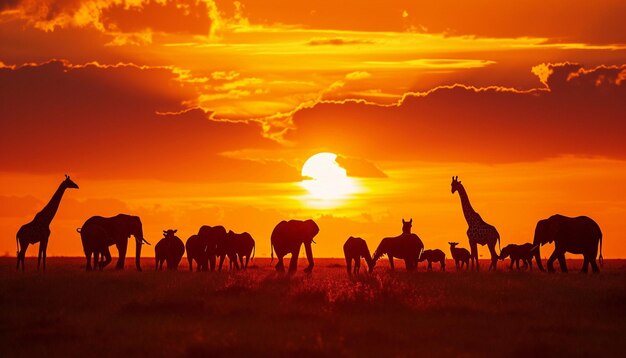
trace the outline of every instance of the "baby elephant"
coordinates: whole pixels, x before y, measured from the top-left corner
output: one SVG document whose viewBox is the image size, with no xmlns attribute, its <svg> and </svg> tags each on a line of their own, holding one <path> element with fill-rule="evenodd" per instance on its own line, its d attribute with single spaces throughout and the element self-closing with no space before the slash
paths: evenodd
<svg viewBox="0 0 626 358">
<path fill-rule="evenodd" d="M 437 261 L 440 265 L 440 270 L 445 272 L 445 253 L 441 250 L 436 249 L 432 250 L 424 250 L 419 260 L 417 261 L 421 262 L 425 260 L 428 262 L 428 271 L 432 271 L 432 263 Z"/>
<path fill-rule="evenodd" d="M 534 246 L 530 243 L 526 243 L 521 245 L 513 244 L 508 245 L 501 250 L 500 260 L 504 260 L 507 256 L 511 258 L 511 262 L 509 268 L 512 269 L 514 262 L 518 271 L 519 269 L 519 261 L 521 260 L 523 264 L 523 269 L 529 268 L 532 272 L 532 260 L 535 253 L 539 246 Z"/>
<path fill-rule="evenodd" d="M 467 249 L 461 248 L 456 248 L 456 245 L 458 245 L 458 242 L 449 242 L 450 246 L 450 250 L 456 266 L 457 271 L 462 268 L 465 263 L 466 269 L 470 267 L 469 266 L 470 253 Z"/>
<path fill-rule="evenodd" d="M 348 275 L 352 275 L 352 271 L 351 264 L 354 259 L 354 274 L 358 274 L 360 269 L 361 257 L 363 257 L 368 265 L 369 273 L 373 271 L 375 263 L 373 261 L 368 247 L 366 241 L 361 238 L 356 238 L 351 236 L 347 240 L 343 246 L 343 249 L 347 266 Z"/>
<path fill-rule="evenodd" d="M 156 270 L 162 270 L 164 260 L 167 264 L 167 270 L 176 270 L 181 260 L 185 250 L 185 246 L 180 238 L 174 235 L 178 230 L 169 230 L 163 230 L 164 238 L 159 241 L 156 245 L 155 248 Z"/>
</svg>

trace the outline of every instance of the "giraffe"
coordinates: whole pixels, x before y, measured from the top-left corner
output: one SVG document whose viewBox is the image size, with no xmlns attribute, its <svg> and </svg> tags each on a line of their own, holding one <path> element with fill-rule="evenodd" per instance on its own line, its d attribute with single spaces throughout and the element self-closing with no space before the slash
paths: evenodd
<svg viewBox="0 0 626 358">
<path fill-rule="evenodd" d="M 468 224 L 467 234 L 471 251 L 470 257 L 472 270 L 475 262 L 477 271 L 479 269 L 478 260 L 478 254 L 477 245 L 480 244 L 482 246 L 487 245 L 491 254 L 491 263 L 488 270 L 495 269 L 499 256 L 495 250 L 496 241 L 500 246 L 500 237 L 495 227 L 485 222 L 477 212 L 473 210 L 464 187 L 458 177 L 452 177 L 451 190 L 452 194 L 458 191 L 461 201 L 462 208 L 464 216 Z"/>
<path fill-rule="evenodd" d="M 17 233 L 16 237 L 17 247 L 17 265 L 16 269 L 19 269 L 21 261 L 23 272 L 24 268 L 24 261 L 27 248 L 29 244 L 40 243 L 39 248 L 38 261 L 37 268 L 39 269 L 42 257 L 43 255 L 43 268 L 45 271 L 46 253 L 49 236 L 51 232 L 49 226 L 57 211 L 61 200 L 64 193 L 67 188 L 72 188 L 79 189 L 78 185 L 72 181 L 68 175 L 65 175 L 65 179 L 60 185 L 46 206 L 40 212 L 36 214 L 34 219 L 30 222 L 22 226 Z"/>
</svg>

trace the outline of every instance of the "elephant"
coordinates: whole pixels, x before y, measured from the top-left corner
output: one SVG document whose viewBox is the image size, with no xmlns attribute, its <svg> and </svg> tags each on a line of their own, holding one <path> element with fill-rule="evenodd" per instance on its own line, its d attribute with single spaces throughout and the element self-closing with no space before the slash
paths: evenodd
<svg viewBox="0 0 626 358">
<path fill-rule="evenodd" d="M 205 246 L 200 238 L 196 233 L 188 238 L 185 244 L 186 251 L 187 255 L 187 259 L 189 264 L 189 270 L 192 271 L 193 269 L 193 261 L 195 261 L 197 266 L 197 271 L 207 271 L 208 267 L 208 257 L 204 248 Z"/>
<path fill-rule="evenodd" d="M 248 266 L 249 260 L 252 260 L 254 258 L 255 250 L 255 242 L 251 235 L 246 232 L 240 233 L 236 233 L 229 229 L 228 235 L 230 240 L 232 240 L 235 250 L 235 252 L 240 263 L 241 268 L 245 270 Z M 243 259 L 245 256 L 245 264 Z"/>
<path fill-rule="evenodd" d="M 511 261 L 509 268 L 512 269 L 514 262 L 519 271 L 519 261 L 521 260 L 523 264 L 523 269 L 529 268 L 532 272 L 532 260 L 534 253 L 538 248 L 538 246 L 534 246 L 530 243 L 526 243 L 521 245 L 514 244 L 510 244 L 504 247 L 501 251 L 499 259 L 503 260 L 510 255 Z"/>
<path fill-rule="evenodd" d="M 553 262 L 558 259 L 560 267 L 562 272 L 567 272 L 565 257 L 565 252 L 584 255 L 584 262 L 581 272 L 586 273 L 590 263 L 594 273 L 598 273 L 599 269 L 596 263 L 596 258 L 598 251 L 598 243 L 600 252 L 599 259 L 600 264 L 603 265 L 602 248 L 602 233 L 598 224 L 593 220 L 586 216 L 572 217 L 556 214 L 547 219 L 541 220 L 537 223 L 534 236 L 533 244 L 537 246 L 535 253 L 535 259 L 540 270 L 544 271 L 541 260 L 539 247 L 554 241 L 555 245 L 555 250 L 549 258 L 547 264 L 548 272 L 554 272 Z"/>
<path fill-rule="evenodd" d="M 440 265 L 440 270 L 445 272 L 445 254 L 442 250 L 438 249 L 432 250 L 424 250 L 421 256 L 418 261 L 421 262 L 425 260 L 428 262 L 427 270 L 432 272 L 432 263 L 437 261 Z"/>
<path fill-rule="evenodd" d="M 239 265 L 237 261 L 237 255 L 235 246 L 236 242 L 232 240 L 232 236 L 230 235 L 224 230 L 224 236 L 220 235 L 217 243 L 216 252 L 216 257 L 219 257 L 219 262 L 218 271 L 221 271 L 225 257 L 228 256 L 230 264 L 230 269 L 232 270 L 233 263 L 237 270 L 239 270 Z"/>
<path fill-rule="evenodd" d="M 136 254 L 135 261 L 137 270 L 141 272 L 140 262 L 141 250 L 143 243 L 150 244 L 143 236 L 142 224 L 139 217 L 125 214 L 119 214 L 115 216 L 106 218 L 99 216 L 93 216 L 86 221 L 81 228 L 77 230 L 80 234 L 83 247 L 87 261 L 86 270 L 91 271 L 91 255 L 94 254 L 94 265 L 101 270 L 111 262 L 111 256 L 109 250 L 109 246 L 116 245 L 119 253 L 119 258 L 116 265 L 116 269 L 123 269 L 129 237 L 134 235 L 136 243 Z M 100 253 L 104 258 L 104 261 L 100 262 L 98 258 Z"/>
<path fill-rule="evenodd" d="M 185 250 L 185 246 L 181 239 L 174 235 L 178 230 L 170 230 L 163 230 L 164 237 L 155 246 L 155 250 L 156 270 L 162 270 L 164 260 L 167 264 L 167 270 L 176 270 L 181 260 Z"/>
<path fill-rule="evenodd" d="M 287 254 L 291 254 L 289 269 L 290 274 L 295 273 L 297 269 L 297 262 L 301 246 L 304 244 L 306 254 L 309 265 L 303 272 L 311 273 L 313 269 L 314 264 L 311 244 L 315 243 L 313 239 L 319 232 L 319 227 L 312 219 L 302 221 L 298 220 L 282 221 L 275 226 L 271 235 L 271 258 L 273 263 L 274 253 L 275 249 L 278 261 L 275 268 L 278 272 L 284 272 L 283 257 Z"/>
<path fill-rule="evenodd" d="M 413 270 L 417 268 L 417 264 L 424 249 L 424 245 L 419 237 L 415 234 L 411 233 L 412 219 L 409 221 L 403 221 L 402 235 L 394 237 L 390 237 L 382 239 L 374 253 L 373 257 L 374 265 L 383 255 L 387 255 L 390 263 L 391 271 L 395 270 L 393 259 L 395 258 L 404 259 L 407 271 Z"/>
<path fill-rule="evenodd" d="M 225 240 L 227 235 L 225 228 L 222 226 L 210 226 L 204 225 L 199 230 L 197 235 L 192 235 L 186 242 L 187 255 L 190 271 L 192 270 L 192 261 L 196 261 L 198 271 L 207 271 L 209 268 L 209 263 L 211 271 L 215 271 L 216 261 L 216 257 L 218 248 L 218 244 L 221 240 Z"/>
<path fill-rule="evenodd" d="M 364 258 L 368 266 L 368 272 L 371 273 L 374 268 L 374 261 L 373 261 L 368 247 L 366 241 L 361 238 L 355 237 L 350 236 L 344 244 L 343 246 L 343 250 L 346 262 L 346 266 L 348 275 L 352 275 L 352 270 L 351 265 L 354 260 L 354 274 L 356 275 L 359 273 L 361 261 L 361 257 Z"/>
</svg>

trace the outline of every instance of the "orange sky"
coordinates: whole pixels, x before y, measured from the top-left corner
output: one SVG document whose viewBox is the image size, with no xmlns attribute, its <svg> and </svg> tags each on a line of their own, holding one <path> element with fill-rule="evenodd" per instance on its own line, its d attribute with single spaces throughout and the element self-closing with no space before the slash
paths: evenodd
<svg viewBox="0 0 626 358">
<path fill-rule="evenodd" d="M 314 255 L 339 257 L 344 240 L 351 235 L 366 238 L 372 250 L 382 237 L 400 234 L 401 218 L 414 218 L 414 230 L 429 248 L 446 248 L 452 239 L 467 247 L 466 228 L 458 197 L 450 193 L 450 176 L 459 175 L 475 209 L 502 234 L 502 244 L 531 242 L 536 222 L 553 214 L 588 215 L 599 223 L 604 233 L 604 257 L 625 257 L 626 191 L 621 188 L 626 174 L 626 25 L 620 15 L 626 13 L 624 1 L 526 1 L 518 3 L 483 1 L 321 1 L 304 3 L 295 1 L 123 0 L 11 0 L 0 3 L 0 238 L 0 254 L 15 255 L 15 232 L 43 207 L 67 172 L 81 188 L 67 192 L 52 226 L 48 255 L 82 255 L 80 240 L 75 231 L 90 215 L 112 215 L 122 212 L 141 216 L 148 241 L 157 242 L 163 229 L 175 228 L 184 240 L 201 226 L 221 224 L 236 231 L 248 231 L 256 238 L 258 255 L 269 256 L 269 236 L 274 225 L 284 219 L 313 217 L 321 227 Z M 308 157 L 319 152 L 333 152 L 359 189 L 332 203 L 313 202 L 301 181 L 301 166 Z"/>
</svg>

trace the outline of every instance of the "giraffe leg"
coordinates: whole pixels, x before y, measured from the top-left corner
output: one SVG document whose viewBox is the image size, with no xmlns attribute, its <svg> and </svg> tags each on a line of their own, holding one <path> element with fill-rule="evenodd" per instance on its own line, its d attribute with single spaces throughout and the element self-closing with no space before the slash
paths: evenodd
<svg viewBox="0 0 626 358">
<path fill-rule="evenodd" d="M 24 267 L 25 253 L 29 244 L 25 242 L 24 243 L 20 243 L 20 250 L 18 254 L 17 269 L 19 269 L 20 265 L 20 261 L 22 265 L 22 271 L 24 271 Z"/>
<path fill-rule="evenodd" d="M 480 270 L 479 269 L 478 258 L 477 243 L 473 241 L 471 242 L 470 243 L 471 253 L 470 258 L 472 270 L 474 269 L 474 262 L 476 265 L 476 271 Z"/>
<path fill-rule="evenodd" d="M 491 264 L 489 268 L 490 271 L 493 267 L 494 272 L 497 268 L 498 255 L 495 250 L 495 240 L 494 242 L 489 244 L 488 246 L 491 256 Z"/>
<path fill-rule="evenodd" d="M 41 261 L 42 257 L 42 242 L 40 242 L 39 245 L 38 251 L 38 255 L 37 270 L 41 269 L 40 268 Z"/>
<path fill-rule="evenodd" d="M 48 240 L 47 239 L 41 243 L 43 260 L 43 269 L 45 272 L 46 267 L 46 263 L 47 251 Z"/>
</svg>

